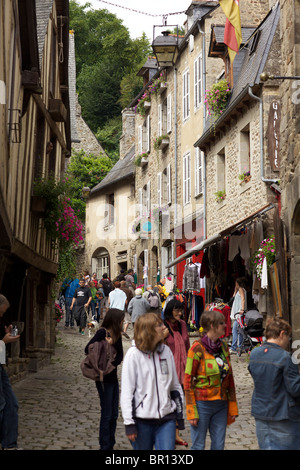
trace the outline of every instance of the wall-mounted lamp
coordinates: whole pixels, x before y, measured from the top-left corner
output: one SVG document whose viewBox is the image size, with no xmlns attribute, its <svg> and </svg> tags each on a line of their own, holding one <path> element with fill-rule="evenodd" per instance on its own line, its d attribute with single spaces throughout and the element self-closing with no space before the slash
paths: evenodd
<svg viewBox="0 0 300 470">
<path fill-rule="evenodd" d="M 91 191 L 89 187 L 84 187 L 82 190 L 82 197 L 87 200 L 88 199 L 90 195 L 90 191 Z"/>
<path fill-rule="evenodd" d="M 283 80 L 287 79 L 296 80 L 300 80 L 300 76 L 275 76 L 266 72 L 263 72 L 260 76 L 260 80 L 264 82 L 268 80 L 283 79 Z"/>
</svg>

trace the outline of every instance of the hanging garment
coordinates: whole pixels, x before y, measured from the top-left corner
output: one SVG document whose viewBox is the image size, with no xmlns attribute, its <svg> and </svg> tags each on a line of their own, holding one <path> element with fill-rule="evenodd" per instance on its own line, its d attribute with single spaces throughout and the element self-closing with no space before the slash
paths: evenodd
<svg viewBox="0 0 300 470">
<path fill-rule="evenodd" d="M 195 290 L 200 291 L 200 279 L 198 274 L 198 270 L 196 265 L 186 265 L 183 277 L 183 291 L 191 290 Z"/>
<path fill-rule="evenodd" d="M 267 263 L 266 256 L 263 261 L 262 273 L 261 282 L 261 287 L 262 289 L 266 289 L 268 288 L 268 284 L 267 267 Z"/>
</svg>

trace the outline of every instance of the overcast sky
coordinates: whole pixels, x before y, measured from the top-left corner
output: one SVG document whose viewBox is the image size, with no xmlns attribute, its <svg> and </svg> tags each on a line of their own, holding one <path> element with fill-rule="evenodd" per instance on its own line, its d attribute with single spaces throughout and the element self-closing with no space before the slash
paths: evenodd
<svg viewBox="0 0 300 470">
<path fill-rule="evenodd" d="M 153 25 L 163 25 L 163 14 L 185 12 L 191 4 L 191 0 L 153 0 L 150 2 L 143 2 L 140 0 L 106 0 L 111 3 L 128 8 L 126 9 L 108 4 L 103 1 L 97 0 L 76 0 L 81 6 L 88 2 L 90 2 L 94 10 L 105 9 L 114 14 L 119 18 L 123 20 L 123 24 L 129 29 L 131 38 L 134 39 L 141 36 L 144 31 L 151 42 L 153 39 Z M 175 25 L 182 26 L 186 18 L 185 14 L 168 15 L 167 21 L 167 25 Z M 161 33 L 162 28 L 155 28 L 155 36 Z M 149 16 L 145 14 L 138 13 L 137 11 L 149 14 L 150 15 L 159 15 L 157 16 Z M 127 9 L 137 10 L 133 11 Z"/>
</svg>

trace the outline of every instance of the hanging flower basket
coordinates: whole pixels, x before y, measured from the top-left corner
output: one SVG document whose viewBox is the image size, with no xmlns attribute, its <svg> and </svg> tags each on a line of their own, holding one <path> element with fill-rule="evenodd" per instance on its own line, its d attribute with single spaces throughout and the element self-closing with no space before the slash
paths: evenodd
<svg viewBox="0 0 300 470">
<path fill-rule="evenodd" d="M 250 265 L 251 269 L 256 275 L 258 279 L 261 279 L 264 259 L 266 258 L 268 268 L 275 262 L 276 254 L 275 239 L 273 235 L 271 238 L 264 239 L 261 243 L 259 248 L 252 256 L 250 260 Z"/>
<path fill-rule="evenodd" d="M 206 90 L 205 101 L 209 116 L 213 116 L 213 122 L 215 122 L 223 113 L 226 108 L 229 96 L 231 91 L 228 84 L 226 80 L 221 80 L 212 86 L 210 90 Z"/>
</svg>

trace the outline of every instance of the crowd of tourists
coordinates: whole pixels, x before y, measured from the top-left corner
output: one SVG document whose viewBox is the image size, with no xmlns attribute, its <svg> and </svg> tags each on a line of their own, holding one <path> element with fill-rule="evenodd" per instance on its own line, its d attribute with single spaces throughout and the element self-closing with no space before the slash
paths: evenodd
<svg viewBox="0 0 300 470">
<path fill-rule="evenodd" d="M 66 280 L 61 289 L 65 304 L 65 328 L 78 326 L 80 334 L 85 334 L 87 320 L 91 315 L 100 325 L 85 347 L 86 359 L 84 365 L 93 364 L 93 377 L 100 400 L 99 444 L 101 450 L 113 450 L 115 443 L 115 435 L 120 403 L 126 434 L 134 450 L 173 450 L 176 445 L 188 447 L 188 443 L 182 439 L 180 431 L 189 426 L 192 444 L 191 450 L 204 450 L 209 432 L 211 450 L 224 450 L 227 426 L 233 423 L 238 417 L 238 401 L 230 357 L 233 352 L 224 339 L 226 325 L 223 313 L 217 310 L 206 310 L 201 314 L 199 334 L 191 344 L 186 322 L 181 319 L 184 307 L 177 295 L 166 297 L 163 281 L 155 286 L 146 287 L 145 292 L 136 285 L 133 271 L 129 270 L 111 281 L 106 274 L 99 280 L 95 274 L 83 273 L 79 278 Z M 251 411 L 256 423 L 256 432 L 259 448 L 263 450 L 300 450 L 300 379 L 299 370 L 289 351 L 292 328 L 283 318 L 268 317 L 265 327 L 265 341 L 251 351 L 248 368 L 254 382 Z M 20 338 L 12 336 L 11 327 L 3 322 L 4 330 L 0 337 L 0 436 L 3 449 L 17 449 L 17 424 L 18 404 L 4 367 L 6 345 Z M 127 330 L 130 321 L 133 325 L 132 343 L 124 357 L 122 338 L 129 338 Z M 2 321 L 10 302 L 0 294 L 0 317 Z M 117 371 L 122 362 L 120 385 Z M 234 303 L 242 304 L 243 298 Z"/>
</svg>

